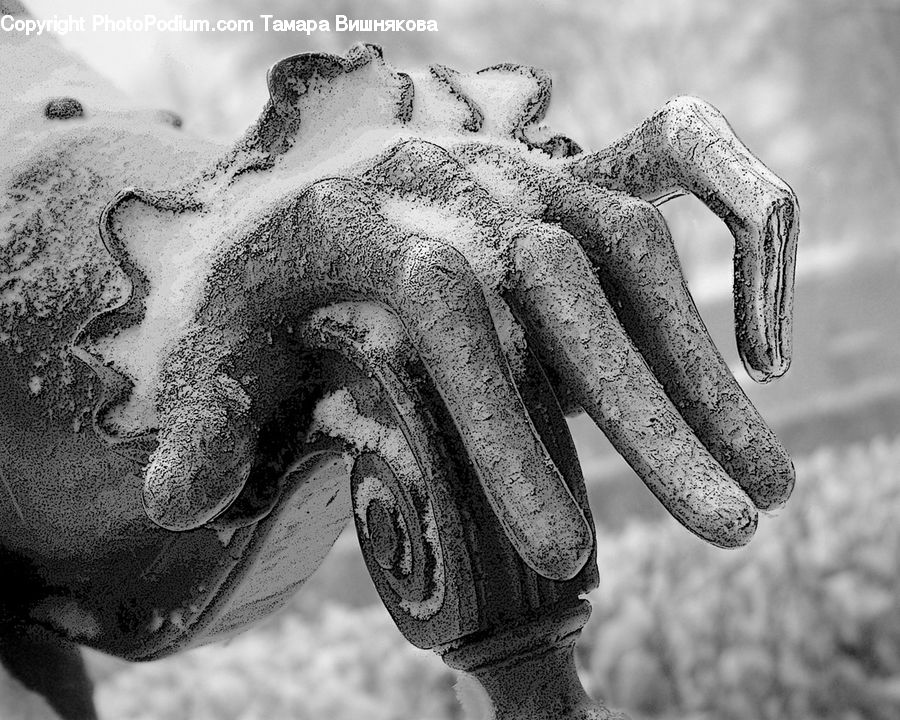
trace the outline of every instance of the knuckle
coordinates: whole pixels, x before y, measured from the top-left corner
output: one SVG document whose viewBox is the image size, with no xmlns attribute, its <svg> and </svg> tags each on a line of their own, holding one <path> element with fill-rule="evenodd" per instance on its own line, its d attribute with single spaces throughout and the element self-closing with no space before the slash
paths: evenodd
<svg viewBox="0 0 900 720">
<path fill-rule="evenodd" d="M 302 199 L 315 206 L 331 206 L 358 195 L 358 189 L 352 182 L 337 178 L 327 178 L 314 183 L 303 192 Z"/>
<path fill-rule="evenodd" d="M 717 115 L 717 111 L 708 103 L 694 96 L 684 95 L 670 99 L 656 115 L 655 119 L 659 126 L 662 136 L 668 144 L 678 146 L 682 141 L 680 137 L 684 128 L 695 126 L 699 118 L 706 118 Z"/>
<path fill-rule="evenodd" d="M 655 230 L 661 219 L 659 211 L 651 204 L 645 201 L 634 198 L 628 198 L 623 201 L 620 210 L 620 215 L 624 224 L 630 229 L 639 231 L 646 229 Z"/>
<path fill-rule="evenodd" d="M 521 258 L 531 260 L 542 260 L 554 263 L 572 253 L 575 246 L 575 241 L 568 233 L 561 229 L 548 224 L 540 223 L 528 224 L 525 229 L 515 238 L 514 244 L 517 255 Z"/>
<path fill-rule="evenodd" d="M 576 239 L 563 229 L 542 223 L 533 225 L 516 238 L 513 248 L 513 261 L 517 270 L 532 278 L 549 276 L 560 277 L 576 277 L 583 276 L 585 271 L 589 269 L 589 264 L 580 245 Z"/>
<path fill-rule="evenodd" d="M 666 247 L 670 245 L 669 233 L 663 217 L 657 208 L 650 203 L 636 198 L 629 198 L 622 201 L 617 213 L 619 225 L 619 231 L 616 236 L 626 248 L 631 248 L 637 251 L 643 251 L 649 249 L 657 249 L 661 246 Z"/>
<path fill-rule="evenodd" d="M 407 250 L 404 265 L 404 275 L 407 286 L 412 289 L 432 291 L 454 287 L 470 290 L 478 286 L 478 281 L 472 268 L 461 252 L 448 244 L 433 240 L 424 240 L 418 242 Z"/>
<path fill-rule="evenodd" d="M 392 149 L 392 154 L 396 157 L 417 162 L 424 165 L 433 165 L 453 161 L 453 158 L 449 152 L 438 144 L 429 141 L 416 138 L 399 141 Z"/>
<path fill-rule="evenodd" d="M 687 95 L 680 95 L 671 99 L 665 104 L 664 109 L 666 112 L 678 114 L 714 111 L 714 109 L 709 103 L 702 99 L 695 96 Z"/>
<path fill-rule="evenodd" d="M 445 183 L 451 178 L 459 176 L 463 166 L 445 149 L 434 143 L 419 139 L 406 139 L 392 147 L 385 161 L 377 166 L 376 173 L 381 181 L 393 186 L 415 190 L 426 195 Z"/>
<path fill-rule="evenodd" d="M 367 216 L 371 214 L 371 204 L 362 188 L 353 181 L 336 178 L 330 178 L 317 181 L 302 192 L 292 206 L 299 216 L 301 225 L 308 230 L 318 233 L 345 226 L 349 216 Z"/>
</svg>

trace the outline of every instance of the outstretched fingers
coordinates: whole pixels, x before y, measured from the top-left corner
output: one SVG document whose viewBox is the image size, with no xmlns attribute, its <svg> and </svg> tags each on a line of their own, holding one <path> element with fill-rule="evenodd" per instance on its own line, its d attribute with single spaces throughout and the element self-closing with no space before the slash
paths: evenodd
<svg viewBox="0 0 900 720">
<path fill-rule="evenodd" d="M 668 399 L 665 392 L 623 330 L 579 245 L 568 233 L 550 225 L 534 224 L 531 230 L 516 239 L 516 264 L 519 276 L 508 297 L 546 360 L 562 376 L 583 407 L 666 508 L 689 529 L 717 546 L 737 546 L 746 543 L 754 533 L 758 516 L 748 497 L 713 458 Z"/>
<path fill-rule="evenodd" d="M 644 124 L 600 152 L 577 156 L 568 162 L 568 170 L 575 178 L 658 202 L 683 193 L 693 193 L 725 222 L 735 239 L 734 280 L 738 349 L 750 375 L 760 382 L 783 375 L 790 365 L 794 264 L 798 234 L 799 207 L 792 189 L 749 152 L 736 136 L 723 116 L 711 105 L 695 98 L 681 97 L 670 102 Z"/>
<path fill-rule="evenodd" d="M 788 455 L 739 386 L 712 341 L 686 287 L 672 238 L 661 215 L 651 204 L 621 193 L 602 189 L 583 183 L 571 182 L 550 200 L 548 210 L 584 249 L 619 320 L 683 417 L 714 457 L 762 510 L 778 506 L 788 498 L 794 483 L 794 470 Z"/>
<path fill-rule="evenodd" d="M 542 444 L 510 376 L 480 282 L 460 252 L 438 239 L 409 234 L 389 223 L 372 208 L 371 193 L 343 180 L 318 183 L 304 195 L 299 226 L 306 228 L 311 260 L 330 273 L 314 272 L 313 277 L 328 277 L 336 298 L 363 294 L 384 304 L 398 316 L 448 408 L 471 459 L 488 500 L 511 543 L 529 566 L 547 578 L 571 579 L 583 566 L 592 551 L 592 530 Z"/>
</svg>

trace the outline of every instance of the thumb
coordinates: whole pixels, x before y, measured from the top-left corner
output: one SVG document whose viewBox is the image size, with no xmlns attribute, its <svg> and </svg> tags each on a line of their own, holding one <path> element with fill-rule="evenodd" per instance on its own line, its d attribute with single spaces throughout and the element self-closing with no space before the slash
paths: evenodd
<svg viewBox="0 0 900 720">
<path fill-rule="evenodd" d="M 170 409 L 162 414 L 157 448 L 151 456 L 145 474 L 143 496 L 146 513 L 154 522 L 169 530 L 190 530 L 210 521 L 229 506 L 241 491 L 253 465 L 258 429 L 250 414 L 250 399 L 239 383 L 227 375 L 220 374 L 187 387 L 180 387 L 170 395 Z"/>
</svg>

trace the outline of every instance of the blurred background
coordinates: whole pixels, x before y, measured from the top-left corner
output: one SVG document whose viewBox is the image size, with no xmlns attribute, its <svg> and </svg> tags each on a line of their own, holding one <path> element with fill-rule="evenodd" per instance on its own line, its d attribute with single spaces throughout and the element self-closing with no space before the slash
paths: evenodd
<svg viewBox="0 0 900 720">
<path fill-rule="evenodd" d="M 265 70 L 285 55 L 308 51 L 343 52 L 357 40 L 382 44 L 388 61 L 404 69 L 439 62 L 465 71 L 505 61 L 537 65 L 551 72 L 555 89 L 548 122 L 587 148 L 601 148 L 677 94 L 695 94 L 718 106 L 747 145 L 796 190 L 802 208 L 795 314 L 795 353 L 791 373 L 774 384 L 756 387 L 742 371 L 734 346 L 730 290 L 732 241 L 725 227 L 696 200 L 683 198 L 663 206 L 700 310 L 733 371 L 794 456 L 799 478 L 794 496 L 775 521 L 766 517 L 750 547 L 729 552 L 708 547 L 671 521 L 587 419 L 572 420 L 599 531 L 601 586 L 590 596 L 595 611 L 578 649 L 581 673 L 589 691 L 630 712 L 634 719 L 894 719 L 900 716 L 900 317 L 897 311 L 900 254 L 900 3 L 895 0 L 646 0 L 585 2 L 504 0 L 382 1 L 214 0 L 130 2 L 29 0 L 33 14 L 183 15 L 187 18 L 254 18 L 263 12 L 281 18 L 421 18 L 438 20 L 439 33 L 367 33 L 71 34 L 61 39 L 144 104 L 175 110 L 185 118 L 185 131 L 229 142 L 251 123 L 266 99 Z M 230 642 L 138 667 L 90 654 L 103 718 L 437 720 L 463 717 L 453 690 L 455 678 L 434 656 L 408 647 L 380 605 L 351 534 L 344 534 L 321 569 L 283 613 Z"/>
</svg>

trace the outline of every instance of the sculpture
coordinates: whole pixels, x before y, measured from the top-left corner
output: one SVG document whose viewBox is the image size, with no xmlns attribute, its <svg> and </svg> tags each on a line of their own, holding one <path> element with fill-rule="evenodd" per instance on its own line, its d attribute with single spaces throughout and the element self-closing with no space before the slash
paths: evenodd
<svg viewBox="0 0 900 720">
<path fill-rule="evenodd" d="M 3 602 L 4 661 L 16 677 L 49 697 L 63 717 L 90 717 L 83 686 L 67 692 L 27 673 L 36 647 L 77 675 L 78 659 L 61 638 L 133 659 L 151 659 L 234 632 L 280 606 L 314 570 L 352 514 L 369 569 L 385 603 L 406 638 L 481 680 L 502 718 L 609 717 L 580 690 L 570 651 L 589 610 L 578 596 L 596 583 L 593 530 L 578 463 L 560 408 L 588 412 L 678 521 L 711 542 L 726 547 L 746 543 L 755 529 L 757 511 L 784 503 L 793 485 L 792 463 L 739 388 L 708 337 L 684 284 L 668 230 L 653 204 L 691 191 L 725 221 L 735 237 L 735 310 L 740 354 L 753 377 L 767 381 L 788 369 L 797 207 L 792 191 L 742 146 L 719 113 L 699 100 L 681 97 L 604 151 L 590 154 L 540 124 L 550 98 L 550 79 L 538 69 L 507 64 L 465 75 L 438 65 L 415 75 L 394 70 L 374 45 L 355 45 L 346 56 L 300 55 L 278 62 L 268 74 L 270 100 L 246 135 L 227 151 L 180 134 L 172 114 L 139 113 L 81 70 L 49 76 L 45 70 L 73 64 L 46 38 L 18 38 L 2 50 L 8 93 L 1 120 L 13 154 L 1 172 L 0 357 L 3 366 L 0 545 L 8 583 Z M 7 0 L 3 12 L 25 12 Z"/>
</svg>

